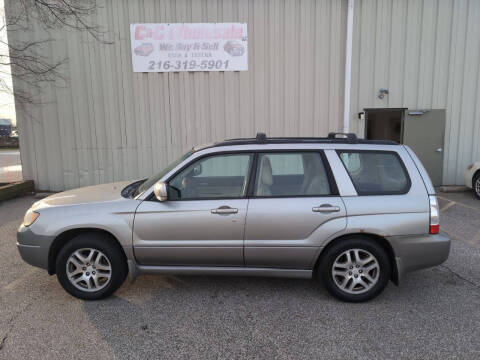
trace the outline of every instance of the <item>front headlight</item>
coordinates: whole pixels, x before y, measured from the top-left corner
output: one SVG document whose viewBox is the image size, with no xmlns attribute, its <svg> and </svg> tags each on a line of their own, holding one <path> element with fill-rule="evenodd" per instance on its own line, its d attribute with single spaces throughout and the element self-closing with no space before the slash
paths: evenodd
<svg viewBox="0 0 480 360">
<path fill-rule="evenodd" d="M 26 228 L 27 227 L 33 224 L 40 214 L 39 213 L 34 211 L 31 209 L 29 209 L 26 213 L 24 217 L 24 221 L 23 224 Z"/>
</svg>

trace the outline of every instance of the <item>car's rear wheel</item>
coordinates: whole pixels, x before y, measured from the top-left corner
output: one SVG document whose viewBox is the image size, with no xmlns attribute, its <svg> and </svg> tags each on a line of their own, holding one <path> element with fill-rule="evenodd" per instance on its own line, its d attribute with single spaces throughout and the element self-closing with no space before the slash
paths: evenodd
<svg viewBox="0 0 480 360">
<path fill-rule="evenodd" d="M 474 176 L 472 182 L 472 187 L 476 196 L 476 197 L 480 199 L 480 172 L 477 172 Z"/>
<path fill-rule="evenodd" d="M 88 300 L 94 300 L 104 298 L 110 295 L 119 288 L 124 281 L 128 272 L 125 256 L 118 244 L 110 238 L 101 234 L 95 233 L 86 233 L 77 236 L 65 244 L 61 249 L 56 260 L 56 270 L 58 279 L 63 288 L 72 295 L 78 298 Z"/>
<path fill-rule="evenodd" d="M 387 285 L 390 278 L 391 268 L 388 256 L 384 249 L 373 240 L 367 237 L 361 236 L 348 238 L 341 239 L 325 250 L 318 268 L 318 276 L 330 294 L 341 300 L 351 302 L 360 302 L 372 299 L 379 295 Z"/>
</svg>

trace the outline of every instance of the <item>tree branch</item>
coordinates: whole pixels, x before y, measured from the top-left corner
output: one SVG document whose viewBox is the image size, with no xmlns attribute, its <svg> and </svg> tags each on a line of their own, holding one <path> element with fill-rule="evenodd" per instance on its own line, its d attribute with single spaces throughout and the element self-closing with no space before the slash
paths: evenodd
<svg viewBox="0 0 480 360">
<path fill-rule="evenodd" d="M 0 31 L 6 28 L 9 33 L 13 33 L 17 31 L 28 32 L 38 31 L 32 24 L 38 25 L 47 31 L 51 29 L 60 30 L 72 30 L 86 33 L 96 41 L 106 44 L 114 43 L 105 39 L 106 32 L 101 29 L 98 25 L 92 22 L 95 17 L 98 7 L 96 0 L 11 0 L 8 4 L 8 20 L 3 16 L 3 24 L 0 24 Z M 40 104 L 35 100 L 44 88 L 44 84 L 52 84 L 57 87 L 56 80 L 65 80 L 60 69 L 69 59 L 53 60 L 49 57 L 41 55 L 46 45 L 55 39 L 50 38 L 41 40 L 34 40 L 12 44 L 0 39 L 0 44 L 3 48 L 8 49 L 8 53 L 0 53 L 0 73 L 9 74 L 8 68 L 10 65 L 12 78 L 20 86 L 15 86 L 15 92 L 7 82 L 0 80 L 0 92 L 14 93 L 16 105 L 29 104 Z"/>
</svg>

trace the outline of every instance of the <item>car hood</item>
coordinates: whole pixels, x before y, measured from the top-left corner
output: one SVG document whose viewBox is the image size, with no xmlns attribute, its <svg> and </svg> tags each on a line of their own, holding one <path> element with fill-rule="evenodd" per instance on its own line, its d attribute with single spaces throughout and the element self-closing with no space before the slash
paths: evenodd
<svg viewBox="0 0 480 360">
<path fill-rule="evenodd" d="M 52 195 L 34 204 L 31 208 L 36 209 L 57 206 L 74 205 L 101 202 L 113 201 L 123 199 L 121 192 L 123 188 L 133 181 L 122 181 L 124 182 L 119 182 L 83 187 L 59 193 Z"/>
</svg>

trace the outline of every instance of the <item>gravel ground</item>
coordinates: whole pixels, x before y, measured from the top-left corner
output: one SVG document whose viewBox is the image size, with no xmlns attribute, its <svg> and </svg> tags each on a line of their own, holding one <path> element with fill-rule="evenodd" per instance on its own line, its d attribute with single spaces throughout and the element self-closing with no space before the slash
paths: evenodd
<svg viewBox="0 0 480 360">
<path fill-rule="evenodd" d="M 452 252 L 445 265 L 408 274 L 399 288 L 390 284 L 382 295 L 370 303 L 358 304 L 341 303 L 332 298 L 313 281 L 263 278 L 140 276 L 132 286 L 128 282 L 111 298 L 95 302 L 85 302 L 72 297 L 62 290 L 55 277 L 24 263 L 19 257 L 15 243 L 16 230 L 26 209 L 35 201 L 31 196 L 0 203 L 0 351 L 0 359 L 26 359 L 41 358 L 58 359 L 89 358 L 112 359 L 170 359 L 174 358 L 221 359 L 243 358 L 266 359 L 309 359 L 313 358 L 344 359 L 436 359 L 441 358 L 480 359 L 480 201 L 474 199 L 471 193 L 440 194 L 442 211 L 442 228 L 453 237 Z"/>
</svg>

